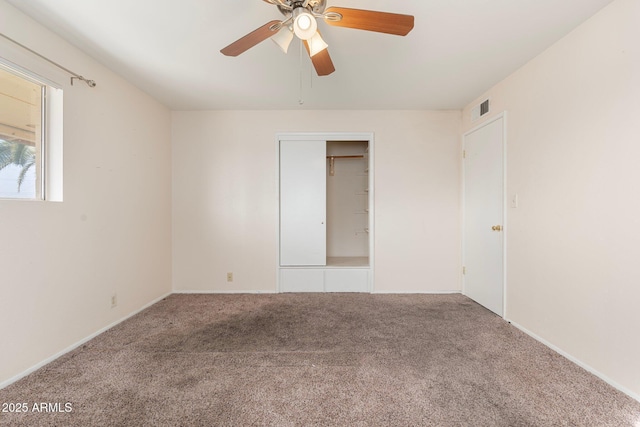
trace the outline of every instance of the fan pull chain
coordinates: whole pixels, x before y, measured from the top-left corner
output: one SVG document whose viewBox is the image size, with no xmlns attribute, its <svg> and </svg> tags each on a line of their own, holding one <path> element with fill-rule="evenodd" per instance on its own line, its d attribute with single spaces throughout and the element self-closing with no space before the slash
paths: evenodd
<svg viewBox="0 0 640 427">
<path fill-rule="evenodd" d="M 310 66 L 309 67 L 309 78 L 310 90 L 313 91 L 314 72 L 314 67 Z"/>
<path fill-rule="evenodd" d="M 299 105 L 304 105 L 303 92 L 303 44 L 302 40 L 300 40 L 299 47 L 299 53 L 300 51 L 299 60 L 299 78 L 300 82 L 299 91 Z"/>
</svg>

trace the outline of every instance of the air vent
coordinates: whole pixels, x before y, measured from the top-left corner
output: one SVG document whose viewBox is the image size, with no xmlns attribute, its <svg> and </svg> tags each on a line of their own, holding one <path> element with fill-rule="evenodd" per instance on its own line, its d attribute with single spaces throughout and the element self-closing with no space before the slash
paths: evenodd
<svg viewBox="0 0 640 427">
<path fill-rule="evenodd" d="M 471 112 L 471 120 L 473 121 L 477 120 L 490 112 L 489 103 L 489 99 L 487 99 L 473 108 Z"/>
<path fill-rule="evenodd" d="M 486 114 L 489 113 L 489 101 L 488 99 L 481 103 L 480 106 L 480 115 L 481 117 Z"/>
</svg>

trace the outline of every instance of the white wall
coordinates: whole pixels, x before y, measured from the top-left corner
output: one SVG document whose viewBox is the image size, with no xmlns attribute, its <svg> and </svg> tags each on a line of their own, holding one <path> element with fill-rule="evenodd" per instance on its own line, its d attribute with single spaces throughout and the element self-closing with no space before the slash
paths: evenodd
<svg viewBox="0 0 640 427">
<path fill-rule="evenodd" d="M 276 137 L 278 132 L 375 132 L 375 292 L 431 292 L 460 290 L 460 112 L 380 111 L 301 111 L 236 111 L 174 112 L 172 130 L 173 158 L 173 286 L 176 291 L 251 292 L 275 292 L 278 220 Z M 234 272 L 234 282 L 226 282 L 226 272 Z"/>
<path fill-rule="evenodd" d="M 463 113 L 464 129 L 468 130 L 477 123 L 470 123 L 470 108 L 486 96 L 491 96 L 493 114 L 508 110 L 508 198 L 518 193 L 519 207 L 508 211 L 507 229 L 508 257 L 507 317 L 597 372 L 637 398 L 640 394 L 640 290 L 637 267 L 640 256 L 640 198 L 637 193 L 640 180 L 640 49 L 640 3 L 636 0 L 618 0 L 468 106 Z"/>
<path fill-rule="evenodd" d="M 3 33 L 63 65 L 96 81 L 98 86 L 92 89 L 81 83 L 70 86 L 68 76 L 40 59 L 0 38 L 0 56 L 37 72 L 62 86 L 64 90 L 64 202 L 0 201 L 0 221 L 2 232 L 0 247 L 0 385 L 171 291 L 170 215 L 171 211 L 170 112 L 158 103 L 7 4 L 0 0 L 0 27 Z M 118 306 L 111 310 L 110 301 L 112 293 L 118 294 Z"/>
</svg>

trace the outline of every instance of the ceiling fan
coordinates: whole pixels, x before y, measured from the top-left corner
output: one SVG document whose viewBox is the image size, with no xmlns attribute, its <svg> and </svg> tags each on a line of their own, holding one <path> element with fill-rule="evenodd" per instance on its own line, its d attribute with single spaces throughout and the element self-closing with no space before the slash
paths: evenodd
<svg viewBox="0 0 640 427">
<path fill-rule="evenodd" d="M 328 45 L 323 40 L 317 28 L 317 18 L 321 18 L 330 25 L 404 36 L 412 30 L 414 25 L 414 17 L 410 15 L 397 14 L 367 10 L 337 7 L 326 8 L 326 0 L 262 0 L 268 3 L 275 5 L 285 17 L 283 21 L 273 20 L 241 38 L 222 49 L 221 53 L 228 56 L 237 56 L 270 37 L 286 53 L 294 35 L 302 40 L 318 75 L 325 76 L 334 72 L 335 68 L 327 49 Z"/>
</svg>

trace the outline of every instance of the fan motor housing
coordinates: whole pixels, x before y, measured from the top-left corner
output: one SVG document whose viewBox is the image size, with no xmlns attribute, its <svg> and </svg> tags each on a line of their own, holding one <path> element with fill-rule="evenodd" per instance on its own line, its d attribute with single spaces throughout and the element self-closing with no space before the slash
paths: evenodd
<svg viewBox="0 0 640 427">
<path fill-rule="evenodd" d="M 310 11 L 316 14 L 322 14 L 326 7 L 326 0 L 309 0 L 307 7 Z M 305 1 L 295 0 L 284 0 L 283 2 L 289 5 L 293 9 L 299 7 L 303 7 Z M 281 6 L 277 6 L 280 11 L 283 15 L 288 16 L 291 14 L 291 10 L 285 8 Z"/>
</svg>

